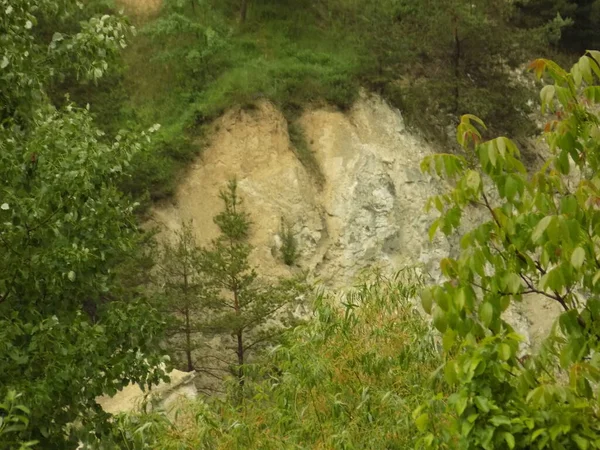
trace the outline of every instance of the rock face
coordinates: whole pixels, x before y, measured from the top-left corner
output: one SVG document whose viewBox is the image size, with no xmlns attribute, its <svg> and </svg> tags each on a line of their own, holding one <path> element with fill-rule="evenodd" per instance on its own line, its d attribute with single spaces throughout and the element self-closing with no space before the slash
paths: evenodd
<svg viewBox="0 0 600 450">
<path fill-rule="evenodd" d="M 441 240 L 431 244 L 426 235 L 432 218 L 423 212 L 427 198 L 437 192 L 439 185 L 419 170 L 421 160 L 434 149 L 407 131 L 399 111 L 391 109 L 381 98 L 364 96 L 348 114 L 320 110 L 307 113 L 301 122 L 322 169 L 326 181 L 323 191 L 319 193 L 317 201 L 323 213 L 322 218 L 327 236 L 311 260 L 316 273 L 332 285 L 347 285 L 361 269 L 377 264 L 394 269 L 409 264 L 422 263 L 429 267 L 449 246 Z"/>
<path fill-rule="evenodd" d="M 419 165 L 423 157 L 434 150 L 407 131 L 399 112 L 392 109 L 379 97 L 365 96 L 346 114 L 330 110 L 309 111 L 299 120 L 326 180 L 321 188 L 295 156 L 289 140 L 286 119 L 270 103 L 261 103 L 256 110 L 230 112 L 214 125 L 212 143 L 182 181 L 174 203 L 155 209 L 154 218 L 168 229 L 177 229 L 183 221 L 192 221 L 199 243 L 207 243 L 219 233 L 211 218 L 223 208 L 218 194 L 230 177 L 237 177 L 241 194 L 254 223 L 252 228 L 253 262 L 270 275 L 285 275 L 291 270 L 283 265 L 277 251 L 281 241 L 279 234 L 281 217 L 290 223 L 297 238 L 301 255 L 298 265 L 308 269 L 327 286 L 347 286 L 362 269 L 376 264 L 396 268 L 409 264 L 422 263 L 429 265 L 446 252 L 448 245 L 441 240 L 430 244 L 426 234 L 431 220 L 423 211 L 426 199 L 438 190 L 438 184 L 420 172 Z"/>
<path fill-rule="evenodd" d="M 429 243 L 428 230 L 433 218 L 424 211 L 425 200 L 443 189 L 441 182 L 421 173 L 419 164 L 426 155 L 444 149 L 435 149 L 406 129 L 400 113 L 385 103 L 380 97 L 363 94 L 353 108 L 345 113 L 324 109 L 308 111 L 300 118 L 299 123 L 320 166 L 326 183 L 321 187 L 295 156 L 289 140 L 286 120 L 274 106 L 265 102 L 250 110 L 231 111 L 214 124 L 211 143 L 181 182 L 174 202 L 154 209 L 153 218 L 165 228 L 167 236 L 185 221 L 191 221 L 200 244 L 207 244 L 219 232 L 212 219 L 222 208 L 218 194 L 230 177 L 237 177 L 245 208 L 251 215 L 253 222 L 251 242 L 255 248 L 251 260 L 262 272 L 274 276 L 288 275 L 292 270 L 283 264 L 277 250 L 282 240 L 279 234 L 282 217 L 291 224 L 298 241 L 300 253 L 298 264 L 328 287 L 347 287 L 361 270 L 376 265 L 393 270 L 412 264 L 420 264 L 436 279 L 440 259 L 452 252 L 453 244 L 441 236 Z M 530 325 L 518 309 L 509 313 L 520 332 L 526 332 Z M 474 210 L 467 221 L 475 222 L 481 213 Z"/>
<path fill-rule="evenodd" d="M 97 398 L 98 402 L 107 413 L 114 414 L 141 411 L 145 404 L 151 407 L 153 405 L 159 409 L 171 413 L 181 399 L 192 399 L 196 398 L 198 393 L 194 383 L 195 373 L 188 373 L 174 370 L 169 373 L 170 381 L 166 383 L 162 382 L 153 388 L 151 391 L 143 392 L 137 384 L 131 384 L 118 392 L 113 397 L 105 396 Z"/>
</svg>

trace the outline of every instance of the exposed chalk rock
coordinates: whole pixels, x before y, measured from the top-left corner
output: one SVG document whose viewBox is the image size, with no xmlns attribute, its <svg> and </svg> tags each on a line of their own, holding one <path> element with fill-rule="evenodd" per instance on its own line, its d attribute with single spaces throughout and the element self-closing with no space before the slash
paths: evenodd
<svg viewBox="0 0 600 450">
<path fill-rule="evenodd" d="M 427 231 L 434 217 L 424 211 L 425 200 L 445 189 L 443 182 L 421 173 L 420 164 L 425 155 L 445 150 L 433 147 L 407 129 L 399 111 L 391 107 L 379 96 L 363 94 L 350 111 L 343 113 L 328 108 L 306 111 L 299 121 L 326 181 L 321 188 L 295 156 L 289 140 L 286 120 L 274 106 L 267 102 L 258 103 L 256 109 L 231 111 L 214 123 L 211 143 L 180 184 L 174 202 L 154 209 L 154 219 L 165 227 L 167 235 L 184 221 L 192 221 L 199 244 L 206 244 L 219 233 L 212 219 L 222 208 L 218 194 L 230 177 L 237 176 L 245 207 L 253 221 L 251 242 L 255 248 L 250 260 L 264 273 L 274 276 L 288 275 L 293 270 L 282 263 L 278 249 L 280 222 L 282 217 L 291 224 L 299 245 L 299 264 L 327 287 L 337 288 L 349 286 L 361 270 L 375 265 L 387 267 L 390 271 L 410 264 L 420 264 L 437 281 L 440 277 L 438 265 L 441 258 L 457 253 L 457 239 L 438 236 L 430 243 Z M 518 331 L 530 338 L 528 330 L 548 321 L 555 313 L 544 310 L 538 319 L 536 308 L 526 303 L 511 308 L 507 315 Z M 464 219 L 466 229 L 480 221 L 485 214 L 473 207 Z"/>
</svg>

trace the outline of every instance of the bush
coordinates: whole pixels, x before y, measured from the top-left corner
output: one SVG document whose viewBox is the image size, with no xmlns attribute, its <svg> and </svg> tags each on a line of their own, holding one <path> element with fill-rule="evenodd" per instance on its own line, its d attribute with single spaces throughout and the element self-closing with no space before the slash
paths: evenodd
<svg viewBox="0 0 600 450">
<path fill-rule="evenodd" d="M 400 449 L 413 448 L 416 431 L 411 420 L 411 410 L 431 395 L 434 384 L 429 382 L 429 374 L 440 364 L 432 331 L 411 302 L 422 282 L 417 272 L 410 268 L 388 278 L 376 273 L 368 274 L 359 285 L 344 294 L 317 297 L 312 320 L 288 333 L 280 346 L 272 349 L 246 375 L 246 399 L 240 407 L 231 406 L 228 398 L 191 402 L 181 408 L 176 420 L 166 426 L 154 427 L 155 419 L 150 417 L 148 426 L 142 419 L 128 435 L 146 434 L 147 448 L 164 449 L 190 448 L 203 449 L 228 449 L 235 448 L 272 450 L 306 448 Z"/>
<path fill-rule="evenodd" d="M 289 225 L 282 216 L 280 226 L 280 236 L 282 240 L 281 251 L 282 257 L 285 264 L 289 266 L 293 266 L 298 258 L 298 254 L 297 241 L 290 225 Z"/>
</svg>

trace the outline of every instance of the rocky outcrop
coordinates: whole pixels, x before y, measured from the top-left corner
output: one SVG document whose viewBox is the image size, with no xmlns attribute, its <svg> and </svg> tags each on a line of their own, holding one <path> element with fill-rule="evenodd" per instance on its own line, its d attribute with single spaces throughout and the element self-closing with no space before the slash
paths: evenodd
<svg viewBox="0 0 600 450">
<path fill-rule="evenodd" d="M 119 391 L 113 396 L 103 396 L 96 399 L 103 410 L 111 414 L 116 414 L 130 412 L 137 412 L 154 408 L 171 413 L 181 399 L 193 399 L 197 397 L 197 390 L 194 383 L 196 375 L 194 372 L 189 373 L 174 370 L 168 374 L 170 379 L 168 382 L 162 382 L 145 392 L 141 390 L 137 384 L 131 384 Z"/>
<path fill-rule="evenodd" d="M 162 206 L 154 211 L 154 219 L 169 229 L 177 229 L 183 221 L 192 221 L 199 243 L 208 243 L 219 232 L 211 219 L 222 207 L 218 194 L 230 177 L 237 177 L 246 208 L 253 220 L 253 262 L 270 275 L 285 275 L 290 271 L 279 259 L 277 251 L 281 217 L 290 223 L 299 243 L 300 256 L 299 265 L 308 269 L 326 285 L 334 287 L 347 286 L 361 269 L 377 264 L 393 268 L 415 263 L 432 264 L 449 250 L 443 239 L 430 244 L 426 235 L 431 218 L 423 210 L 426 199 L 438 190 L 438 184 L 420 172 L 419 165 L 424 156 L 434 149 L 406 130 L 400 113 L 392 109 L 380 97 L 363 95 L 349 113 L 322 109 L 308 112 L 299 120 L 326 180 L 323 186 L 319 186 L 294 155 L 288 136 L 286 119 L 270 103 L 259 104 L 255 110 L 230 112 L 215 124 L 211 144 L 182 181 L 174 203 Z"/>
<path fill-rule="evenodd" d="M 164 227 L 166 237 L 184 221 L 191 221 L 199 242 L 206 245 L 219 232 L 211 219 L 222 209 L 218 194 L 230 177 L 237 177 L 246 208 L 252 218 L 253 263 L 261 268 L 261 272 L 274 276 L 286 275 L 293 271 L 282 263 L 277 251 L 281 241 L 279 234 L 282 217 L 291 224 L 299 243 L 300 265 L 326 286 L 339 288 L 350 285 L 361 270 L 377 265 L 392 270 L 419 263 L 434 279 L 438 277 L 438 261 L 453 251 L 453 242 L 439 236 L 431 243 L 427 232 L 433 217 L 423 211 L 427 198 L 443 189 L 441 182 L 421 173 L 419 164 L 426 155 L 444 149 L 435 149 L 407 129 L 399 111 L 392 108 L 380 97 L 363 93 L 352 109 L 345 113 L 327 109 L 309 110 L 298 120 L 326 180 L 321 187 L 296 157 L 289 141 L 287 122 L 281 113 L 268 102 L 259 103 L 255 109 L 231 111 L 213 124 L 211 143 L 181 182 L 175 200 L 154 210 L 154 220 Z M 508 313 L 518 330 L 526 334 L 536 316 L 531 311 L 526 319 L 519 308 Z M 479 220 L 482 213 L 474 209 L 466 220 L 472 224 Z M 541 314 L 545 320 L 549 315 L 545 311 Z"/>
</svg>

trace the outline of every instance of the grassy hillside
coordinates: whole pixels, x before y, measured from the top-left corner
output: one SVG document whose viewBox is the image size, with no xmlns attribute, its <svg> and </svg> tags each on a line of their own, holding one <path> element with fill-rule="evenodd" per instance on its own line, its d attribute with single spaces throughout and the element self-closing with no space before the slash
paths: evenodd
<svg viewBox="0 0 600 450">
<path fill-rule="evenodd" d="M 119 419 L 114 442 L 103 442 L 108 446 L 126 445 L 132 449 L 252 449 L 275 450 L 308 448 L 313 449 L 414 449 L 414 439 L 418 432 L 413 424 L 412 411 L 428 399 L 439 385 L 439 377 L 429 375 L 441 364 L 434 339 L 433 329 L 426 323 L 410 300 L 420 286 L 419 276 L 413 270 L 406 270 L 389 279 L 373 273 L 345 295 L 321 297 L 316 300 L 314 316 L 305 324 L 290 332 L 282 344 L 265 355 L 245 381 L 246 398 L 242 404 L 235 402 L 237 386 L 232 385 L 232 396 L 191 402 L 181 405 L 175 419 L 168 419 L 160 413 L 137 416 L 124 416 Z"/>
<path fill-rule="evenodd" d="M 123 55 L 123 68 L 97 85 L 80 88 L 79 98 L 90 103 L 100 125 L 111 134 L 124 127 L 146 127 L 159 122 L 162 128 L 150 152 L 137 161 L 138 173 L 125 187 L 136 195 L 148 192 L 154 201 L 169 196 L 175 187 L 176 175 L 200 150 L 204 127 L 230 107 L 251 108 L 257 99 L 266 98 L 278 105 L 288 118 L 300 159 L 310 168 L 315 163 L 294 121 L 306 106 L 326 104 L 343 109 L 351 107 L 361 86 L 381 94 L 402 111 L 408 123 L 419 129 L 428 137 L 446 142 L 446 126 L 453 125 L 456 117 L 465 112 L 477 114 L 500 130 L 516 135 L 532 131 L 525 104 L 531 93 L 508 78 L 507 67 L 527 60 L 530 50 L 544 48 L 547 42 L 543 27 L 529 30 L 510 26 L 510 13 L 483 2 L 475 8 L 471 3 L 457 0 L 451 5 L 435 0 L 427 4 L 389 0 L 361 2 L 350 0 L 255 0 L 250 3 L 246 21 L 240 24 L 238 0 L 165 0 L 159 14 L 138 19 L 138 32 Z"/>
</svg>

